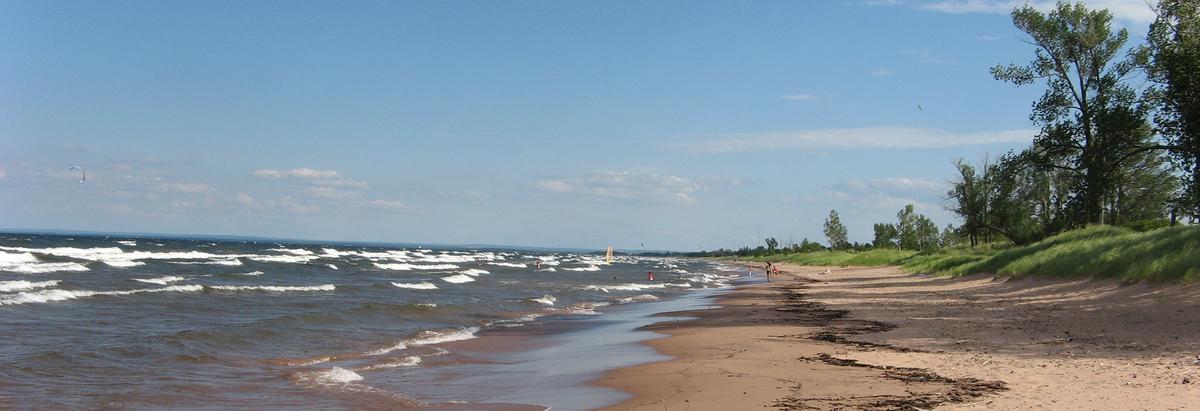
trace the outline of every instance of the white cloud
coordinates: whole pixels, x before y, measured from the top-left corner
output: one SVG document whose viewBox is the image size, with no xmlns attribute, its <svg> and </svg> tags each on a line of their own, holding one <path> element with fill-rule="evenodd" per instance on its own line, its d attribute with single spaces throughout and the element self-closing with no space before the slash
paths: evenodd
<svg viewBox="0 0 1200 411">
<path fill-rule="evenodd" d="M 360 198 L 362 194 L 356 191 L 346 190 L 330 187 L 319 186 L 315 187 L 309 187 L 306 191 L 314 197 L 335 200 L 352 199 Z"/>
<path fill-rule="evenodd" d="M 694 181 L 682 177 L 635 171 L 598 171 L 583 177 L 537 181 L 536 186 L 545 191 L 566 194 L 573 194 L 594 197 L 628 200 L 635 200 L 687 204 L 695 204 L 697 200 L 694 195 L 699 192 L 708 190 L 710 186 L 700 181 Z"/>
<path fill-rule="evenodd" d="M 234 199 L 235 202 L 242 205 L 249 206 L 255 205 L 255 199 L 247 193 L 241 192 L 236 195 Z"/>
<path fill-rule="evenodd" d="M 341 174 L 335 170 L 319 170 L 307 168 L 297 168 L 289 170 L 261 169 L 253 171 L 253 175 L 257 177 L 264 178 L 276 179 L 288 177 L 303 179 L 332 179 L 337 177 Z"/>
<path fill-rule="evenodd" d="M 866 127 L 862 128 L 805 130 L 742 134 L 697 141 L 676 143 L 672 146 L 690 153 L 707 154 L 777 150 L 843 149 L 908 149 L 954 147 L 1002 143 L 1029 143 L 1038 132 L 1027 129 L 977 132 L 953 132 L 944 130 L 906 127 Z"/>
<path fill-rule="evenodd" d="M 843 180 L 828 187 L 828 195 L 835 200 L 850 204 L 852 209 L 886 213 L 897 211 L 908 204 L 914 204 L 918 211 L 923 213 L 940 215 L 944 214 L 943 197 L 949 188 L 949 183 L 941 183 L 917 178 L 899 177 L 886 177 L 864 180 Z"/>
<path fill-rule="evenodd" d="M 392 201 L 377 199 L 367 202 L 367 205 L 377 208 L 396 210 L 403 209 L 407 206 L 403 203 L 398 201 Z"/>
<path fill-rule="evenodd" d="M 875 77 L 889 76 L 895 73 L 894 71 L 887 69 L 879 68 L 868 72 L 868 75 Z"/>
<path fill-rule="evenodd" d="M 876 6 L 906 6 L 920 9 L 953 14 L 983 13 L 994 14 L 1010 14 L 1014 8 L 1028 4 L 1044 12 L 1055 8 L 1056 0 L 1037 0 L 1033 1 L 1021 0 L 913 0 L 906 1 L 896 0 L 869 0 L 864 4 Z M 1141 25 L 1151 23 L 1156 15 L 1147 0 L 1090 0 L 1086 3 L 1090 9 L 1107 9 L 1118 19 Z"/>
<path fill-rule="evenodd" d="M 794 94 L 792 95 L 786 95 L 779 97 L 782 99 L 796 101 L 807 101 L 816 99 L 817 96 L 812 94 Z"/>
<path fill-rule="evenodd" d="M 319 186 L 334 187 L 343 187 L 364 189 L 369 187 L 368 183 L 362 180 L 344 179 L 322 179 L 320 180 L 313 180 L 312 183 Z"/>
</svg>

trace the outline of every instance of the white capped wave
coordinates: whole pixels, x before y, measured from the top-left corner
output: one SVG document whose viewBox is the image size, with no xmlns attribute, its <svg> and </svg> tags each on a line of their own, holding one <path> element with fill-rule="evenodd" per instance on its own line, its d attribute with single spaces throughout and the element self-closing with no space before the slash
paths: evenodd
<svg viewBox="0 0 1200 411">
<path fill-rule="evenodd" d="M 425 307 L 434 308 L 438 307 L 438 304 L 434 303 L 418 303 L 414 305 Z"/>
<path fill-rule="evenodd" d="M 323 385 L 346 384 L 363 380 L 362 376 L 353 371 L 339 367 L 334 367 L 327 370 L 302 372 L 297 374 L 297 379 L 301 381 Z"/>
<path fill-rule="evenodd" d="M 629 284 L 611 285 L 590 285 L 583 288 L 586 290 L 596 290 L 606 292 L 610 292 L 610 290 L 629 291 L 638 291 L 648 289 L 658 289 L 665 288 L 667 285 L 663 283 L 647 284 L 627 283 Z"/>
<path fill-rule="evenodd" d="M 22 264 L 27 263 L 37 263 L 39 260 L 29 252 L 15 254 L 11 253 L 0 252 L 0 265 Z"/>
<path fill-rule="evenodd" d="M 430 345 L 456 341 L 466 340 L 476 338 L 476 334 L 481 329 L 478 327 L 467 327 L 453 330 L 429 331 L 424 331 L 408 341 L 408 346 L 412 347 Z"/>
<path fill-rule="evenodd" d="M 383 264 L 379 263 L 373 263 L 377 268 L 391 270 L 401 270 L 405 271 L 410 270 L 447 270 L 460 268 L 456 265 L 450 264 L 419 264 L 397 263 L 387 263 Z"/>
<path fill-rule="evenodd" d="M 224 255 L 193 251 L 182 252 L 176 251 L 172 252 L 124 251 L 118 247 L 77 248 L 73 247 L 30 248 L 12 247 L 0 247 L 0 250 L 4 250 L 51 255 L 93 261 L 98 261 L 116 267 L 128 267 L 140 265 L 137 261 L 150 259 L 167 260 L 207 260 L 214 259 L 225 260 L 238 257 L 237 255 Z"/>
<path fill-rule="evenodd" d="M 61 282 L 60 280 L 54 280 L 37 282 L 33 282 L 21 280 L 16 281 L 0 281 L 0 292 L 10 292 L 27 290 L 39 288 L 46 288 L 55 286 Z"/>
<path fill-rule="evenodd" d="M 26 274 L 35 274 L 65 271 L 88 271 L 88 268 L 78 263 L 70 262 L 41 262 L 31 253 L 26 252 L 21 254 L 0 253 L 0 271 L 3 271 Z"/>
<path fill-rule="evenodd" d="M 243 273 L 240 275 L 251 276 L 259 276 L 265 273 L 261 272 L 263 271 L 251 271 L 253 272 Z"/>
<path fill-rule="evenodd" d="M 526 268 L 528 264 L 520 263 L 495 262 L 490 262 L 489 264 L 491 265 L 508 267 L 519 268 Z"/>
<path fill-rule="evenodd" d="M 254 261 L 276 263 L 289 263 L 304 264 L 318 257 L 312 256 L 288 255 L 251 255 L 247 257 Z"/>
<path fill-rule="evenodd" d="M 643 294 L 635 296 L 618 299 L 617 301 L 623 303 L 629 303 L 637 301 L 649 301 L 656 300 L 660 299 L 656 296 L 648 294 Z"/>
<path fill-rule="evenodd" d="M 392 282 L 390 283 L 396 287 L 411 289 L 420 289 L 425 290 L 438 288 L 435 284 L 427 282 L 413 283 L 404 283 Z"/>
<path fill-rule="evenodd" d="M 235 266 L 240 266 L 244 264 L 240 259 L 236 258 L 230 258 L 226 259 L 217 259 L 206 261 L 191 261 L 171 262 L 172 264 L 191 265 L 212 265 Z"/>
<path fill-rule="evenodd" d="M 360 372 L 383 369 L 418 366 L 422 361 L 421 357 L 417 356 L 407 356 L 398 360 L 361 367 L 355 370 Z"/>
<path fill-rule="evenodd" d="M 596 265 L 590 265 L 586 267 L 572 268 L 563 268 L 566 270 L 574 271 L 589 272 L 600 271 L 600 267 Z"/>
<path fill-rule="evenodd" d="M 582 302 L 574 304 L 563 309 L 555 309 L 547 308 L 546 310 L 568 314 L 589 315 L 601 315 L 594 309 L 610 305 L 608 302 Z"/>
<path fill-rule="evenodd" d="M 120 241 L 116 241 L 116 243 L 132 247 L 137 246 L 137 242 L 135 241 L 126 240 L 122 240 Z"/>
<path fill-rule="evenodd" d="M 160 288 L 111 291 L 71 290 L 52 289 L 24 292 L 9 296 L 0 296 L 0 305 L 14 305 L 32 303 L 42 303 L 75 299 L 96 296 L 113 296 L 146 293 L 177 292 L 197 292 L 202 291 L 204 287 L 197 285 L 185 285 L 181 286 L 171 286 Z"/>
<path fill-rule="evenodd" d="M 273 251 L 281 252 L 294 255 L 303 256 L 310 256 L 314 254 L 312 251 L 305 249 L 299 249 L 277 248 L 267 249 Z"/>
<path fill-rule="evenodd" d="M 325 284 L 314 286 L 230 286 L 226 285 L 208 286 L 210 289 L 229 291 L 263 291 L 267 292 L 314 291 L 333 291 L 337 288 L 332 284 Z"/>
<path fill-rule="evenodd" d="M 368 352 L 367 355 L 380 355 L 399 350 L 403 350 L 409 347 L 415 347 L 471 339 L 476 338 L 475 334 L 479 331 L 479 327 L 467 327 L 465 328 L 446 330 L 429 330 L 423 331 L 416 336 L 399 342 L 392 346 Z"/>
<path fill-rule="evenodd" d="M 136 278 L 132 280 L 147 283 L 162 285 L 167 285 L 168 283 L 180 281 L 185 280 L 185 277 L 173 276 L 163 276 L 165 277 L 152 278 L 144 279 Z"/>
<path fill-rule="evenodd" d="M 145 265 L 145 263 L 140 261 L 132 260 L 102 260 L 103 263 L 112 267 L 125 268 Z"/>
<path fill-rule="evenodd" d="M 340 268 L 334 264 L 326 264 L 327 267 L 333 269 L 333 270 L 337 270 Z"/>
<path fill-rule="evenodd" d="M 539 270 L 537 271 L 544 272 L 556 272 L 557 270 L 556 268 L 552 267 L 548 268 L 547 268 Z"/>
<path fill-rule="evenodd" d="M 441 254 L 437 255 L 419 255 L 411 261 L 418 262 L 452 263 L 466 263 L 476 261 L 482 259 L 487 259 L 487 257 L 479 255 L 462 255 Z"/>
<path fill-rule="evenodd" d="M 557 302 L 557 298 L 550 294 L 546 294 L 540 298 L 532 298 L 528 300 L 534 302 L 546 305 L 553 306 Z"/>
<path fill-rule="evenodd" d="M 464 283 L 476 281 L 472 276 L 460 274 L 453 275 L 440 278 L 446 282 L 459 284 Z"/>
<path fill-rule="evenodd" d="M 459 271 L 460 274 L 468 275 L 473 276 L 477 276 L 486 274 L 490 274 L 489 271 L 484 270 L 480 269 L 466 269 L 468 270 Z"/>
</svg>

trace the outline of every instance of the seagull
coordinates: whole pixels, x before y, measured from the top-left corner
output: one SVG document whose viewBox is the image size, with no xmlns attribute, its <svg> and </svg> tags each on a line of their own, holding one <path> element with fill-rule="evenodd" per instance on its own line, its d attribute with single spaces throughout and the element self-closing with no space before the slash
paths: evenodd
<svg viewBox="0 0 1200 411">
<path fill-rule="evenodd" d="M 919 111 L 922 111 L 923 113 L 924 109 L 923 106 L 918 104 L 917 106 L 918 106 Z"/>
</svg>

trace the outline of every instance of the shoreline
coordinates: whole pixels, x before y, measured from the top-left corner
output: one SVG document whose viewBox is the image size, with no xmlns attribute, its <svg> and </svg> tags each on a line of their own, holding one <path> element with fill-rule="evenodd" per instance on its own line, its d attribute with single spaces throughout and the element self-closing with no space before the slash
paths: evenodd
<svg viewBox="0 0 1200 411">
<path fill-rule="evenodd" d="M 696 320 L 661 322 L 642 328 L 668 335 L 642 343 L 673 359 L 610 371 L 592 383 L 631 393 L 634 397 L 603 410 L 718 409 L 862 409 L 948 408 L 952 409 L 1117 408 L 1185 409 L 1200 405 L 1200 285 L 1123 284 L 1108 280 L 1008 279 L 982 275 L 953 278 L 905 274 L 893 267 L 857 268 L 780 265 L 785 273 L 780 281 L 742 285 L 718 299 L 719 309 L 679 313 Z"/>
</svg>

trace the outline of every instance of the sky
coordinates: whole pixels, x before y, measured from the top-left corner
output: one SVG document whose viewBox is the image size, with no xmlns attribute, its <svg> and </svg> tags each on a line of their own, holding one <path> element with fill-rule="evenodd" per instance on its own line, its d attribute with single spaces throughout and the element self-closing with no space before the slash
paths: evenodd
<svg viewBox="0 0 1200 411">
<path fill-rule="evenodd" d="M 1034 51 L 1007 15 L 1020 2 L 987 0 L 704 1 L 337 1 L 22 1 L 0 0 L 0 228 L 261 236 L 320 240 L 513 245 L 689 251 L 760 244 L 768 236 L 784 243 L 823 239 L 822 222 L 836 208 L 853 241 L 870 242 L 875 222 L 894 222 L 897 211 L 910 203 L 941 226 L 956 223 L 945 198 L 957 158 L 975 162 L 1026 146 L 1037 132 L 1027 117 L 1041 86 L 1017 87 L 991 79 L 989 66 L 1031 61 Z M 1135 43 L 1142 40 L 1154 14 L 1144 0 L 1096 0 L 1091 6 L 1110 8 Z"/>
</svg>

